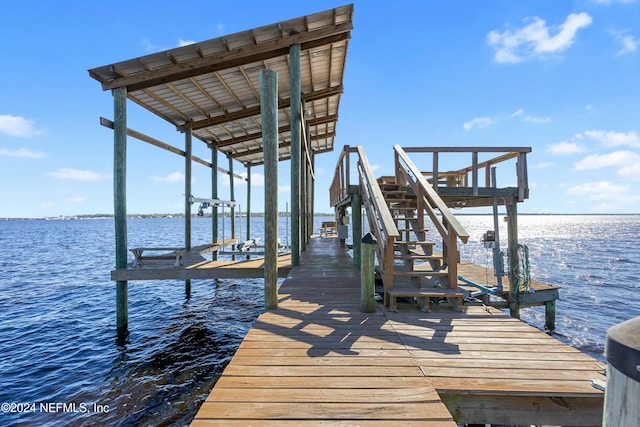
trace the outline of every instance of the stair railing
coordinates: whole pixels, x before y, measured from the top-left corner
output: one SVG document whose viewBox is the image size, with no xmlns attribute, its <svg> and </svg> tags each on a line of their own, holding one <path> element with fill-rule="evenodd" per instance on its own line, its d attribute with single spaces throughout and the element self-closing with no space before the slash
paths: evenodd
<svg viewBox="0 0 640 427">
<path fill-rule="evenodd" d="M 376 254 L 382 277 L 385 292 L 393 288 L 394 242 L 400 235 L 383 194 L 370 166 L 364 149 L 361 144 L 357 146 L 358 158 L 358 163 L 357 165 L 363 206 L 365 207 L 370 230 L 377 239 Z"/>
<path fill-rule="evenodd" d="M 458 238 L 464 243 L 468 242 L 469 234 L 458 221 L 438 194 L 429 184 L 422 173 L 409 158 L 405 151 L 398 145 L 394 145 L 396 176 L 396 182 L 401 185 L 408 184 L 414 192 L 417 198 L 420 210 L 424 209 L 442 238 L 443 244 L 443 255 L 448 268 L 448 285 L 450 289 L 457 289 L 459 253 L 457 247 Z"/>
</svg>

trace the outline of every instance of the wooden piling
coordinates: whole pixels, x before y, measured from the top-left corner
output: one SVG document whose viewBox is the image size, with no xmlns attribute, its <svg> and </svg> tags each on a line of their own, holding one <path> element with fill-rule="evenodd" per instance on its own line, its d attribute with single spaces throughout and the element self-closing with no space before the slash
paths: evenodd
<svg viewBox="0 0 640 427">
<path fill-rule="evenodd" d="M 251 239 L 251 182 L 251 166 L 247 165 L 247 185 L 246 218 L 246 241 Z"/>
<path fill-rule="evenodd" d="M 362 225 L 362 203 L 360 194 L 356 192 L 352 196 L 351 202 L 352 216 L 352 228 L 353 236 L 352 240 L 353 244 L 353 258 L 354 266 L 361 266 L 361 247 Z"/>
<path fill-rule="evenodd" d="M 218 151 L 216 146 L 212 144 L 210 147 L 212 151 L 211 164 L 212 173 L 211 180 L 211 198 L 215 200 L 218 199 Z M 215 204 L 212 208 L 212 242 L 215 243 L 218 241 L 218 208 Z M 217 250 L 212 253 L 212 260 L 215 261 L 217 260 Z"/>
<path fill-rule="evenodd" d="M 292 266 L 300 266 L 300 180 L 301 138 L 301 70 L 300 65 L 301 45 L 295 44 L 289 48 L 290 62 L 290 98 L 291 168 L 291 247 Z"/>
<path fill-rule="evenodd" d="M 262 70 L 261 75 L 260 95 L 261 109 L 261 120 L 263 139 L 265 182 L 265 252 L 264 269 L 265 291 L 265 305 L 267 309 L 276 309 L 278 305 L 277 274 L 277 266 L 278 250 L 277 246 L 278 232 L 278 101 L 278 73 L 272 70 Z"/>
<path fill-rule="evenodd" d="M 607 379 L 602 427 L 627 426 L 640 426 L 640 316 L 609 328 L 605 348 L 605 355 L 608 362 L 607 371 Z"/>
<path fill-rule="evenodd" d="M 126 196 L 127 122 L 127 114 L 126 109 L 127 87 L 121 87 L 113 90 L 114 104 L 114 209 L 116 257 L 116 268 L 127 268 L 128 261 L 127 240 L 127 219 Z M 116 323 L 118 333 L 126 333 L 128 326 L 128 281 L 116 281 Z"/>
<path fill-rule="evenodd" d="M 234 179 L 233 164 L 233 160 L 230 154 L 228 156 L 230 187 L 230 200 L 235 203 Z M 236 220 L 235 215 L 235 204 L 232 204 L 230 208 L 231 222 L 231 238 L 234 239 L 237 237 L 235 231 L 235 224 Z M 234 252 L 237 247 L 238 246 L 234 243 L 232 246 Z M 232 255 L 232 260 L 236 259 L 235 255 Z"/>
<path fill-rule="evenodd" d="M 361 275 L 361 311 L 365 313 L 370 313 L 375 312 L 376 307 L 375 294 L 375 262 L 374 262 L 376 250 L 377 240 L 371 233 L 367 233 L 361 240 L 362 246 Z M 356 239 L 354 234 L 354 245 Z"/>
<path fill-rule="evenodd" d="M 515 318 L 520 318 L 520 304 L 518 303 L 519 285 L 519 278 L 520 264 L 518 246 L 518 232 L 517 209 L 517 201 L 513 198 L 506 203 L 507 219 L 508 241 L 508 251 L 510 263 L 509 268 L 509 288 L 510 315 Z M 547 317 L 547 322 L 550 320 Z"/>
<path fill-rule="evenodd" d="M 191 250 L 191 207 L 190 198 L 192 191 L 192 130 L 190 126 L 187 126 L 185 130 L 185 197 L 184 214 L 185 228 L 185 242 L 184 242 L 186 250 Z M 185 282 L 185 293 L 188 299 L 191 293 L 191 280 L 187 279 Z"/>
</svg>

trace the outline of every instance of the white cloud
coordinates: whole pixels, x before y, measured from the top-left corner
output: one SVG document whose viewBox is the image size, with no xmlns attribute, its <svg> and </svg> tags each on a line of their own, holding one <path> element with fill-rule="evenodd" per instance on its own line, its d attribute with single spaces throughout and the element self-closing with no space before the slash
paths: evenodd
<svg viewBox="0 0 640 427">
<path fill-rule="evenodd" d="M 613 37 L 616 42 L 620 45 L 620 49 L 616 52 L 616 56 L 619 56 L 635 52 L 637 50 L 640 43 L 638 39 L 634 36 L 629 34 L 628 30 L 612 30 L 608 32 L 613 36 Z"/>
<path fill-rule="evenodd" d="M 585 147 L 575 142 L 568 142 L 564 141 L 557 144 L 547 144 L 545 151 L 557 155 L 567 155 L 580 153 L 585 151 L 586 149 Z"/>
<path fill-rule="evenodd" d="M 501 32 L 494 30 L 487 35 L 488 44 L 495 48 L 494 61 L 501 63 L 519 63 L 534 57 L 543 58 L 548 54 L 560 53 L 568 49 L 573 43 L 578 31 L 583 28 L 587 27 L 592 23 L 592 19 L 587 13 L 569 14 L 565 22 L 555 28 L 548 27 L 546 22 L 538 17 L 529 18 L 530 24 L 514 31 L 508 30 Z M 554 36 L 549 34 L 555 32 Z"/>
<path fill-rule="evenodd" d="M 254 186 L 264 186 L 264 175 L 259 173 L 252 173 L 251 176 L 251 185 Z M 247 172 L 243 172 L 239 174 L 239 175 L 245 178 L 247 178 Z M 239 181 L 239 179 L 235 178 L 236 181 Z M 227 181 L 228 179 L 228 174 L 227 176 Z M 241 182 L 245 182 L 247 181 L 243 181 Z"/>
<path fill-rule="evenodd" d="M 217 30 L 219 34 L 221 34 L 223 33 L 225 29 L 225 25 L 222 23 L 218 23 L 216 27 Z"/>
<path fill-rule="evenodd" d="M 279 185 L 278 188 L 278 193 L 285 192 L 289 193 L 290 191 L 291 193 L 291 186 L 289 185 Z"/>
<path fill-rule="evenodd" d="M 474 128 L 475 127 L 482 128 L 487 127 L 493 124 L 493 120 L 489 117 L 478 117 L 464 123 L 463 126 L 465 130 L 470 130 Z"/>
<path fill-rule="evenodd" d="M 76 196 L 78 197 L 73 197 L 67 200 L 70 202 L 75 203 L 83 203 L 85 200 L 85 198 L 81 196 Z"/>
<path fill-rule="evenodd" d="M 101 174 L 96 172 L 91 171 L 81 170 L 70 168 L 62 168 L 58 170 L 46 174 L 55 178 L 68 179 L 87 181 L 98 180 L 107 178 L 107 176 Z"/>
<path fill-rule="evenodd" d="M 378 164 L 373 164 L 375 165 L 370 165 L 371 171 L 374 172 L 375 172 L 381 169 L 381 166 Z"/>
<path fill-rule="evenodd" d="M 613 183 L 606 181 L 600 181 L 598 182 L 589 182 L 574 186 L 569 188 L 566 192 L 570 195 L 586 196 L 588 200 L 595 200 L 593 201 L 613 199 L 625 194 L 630 190 L 629 186 L 613 184 Z"/>
<path fill-rule="evenodd" d="M 640 155 L 630 151 L 618 151 L 607 154 L 599 155 L 598 154 L 590 155 L 579 161 L 574 164 L 574 170 L 593 170 L 607 167 L 626 166 L 636 163 L 640 163 Z"/>
<path fill-rule="evenodd" d="M 590 112 L 595 110 L 595 109 L 592 104 L 588 104 L 586 105 L 585 106 L 585 111 Z"/>
<path fill-rule="evenodd" d="M 151 176 L 148 178 L 152 181 L 159 182 L 177 182 L 182 181 L 184 180 L 184 176 L 182 173 L 178 172 L 174 172 L 164 177 L 156 176 Z"/>
<path fill-rule="evenodd" d="M 4 149 L 0 149 L 0 157 L 11 157 L 32 158 L 40 158 L 45 156 L 45 152 L 36 152 L 29 150 L 25 148 L 20 148 L 22 149 L 14 150 Z"/>
<path fill-rule="evenodd" d="M 628 165 L 621 168 L 617 171 L 617 175 L 622 178 L 628 181 L 640 181 L 640 159 L 634 163 L 632 162 Z"/>
<path fill-rule="evenodd" d="M 189 45 L 196 43 L 195 41 L 191 40 L 187 40 L 179 39 L 178 42 L 179 47 L 181 47 Z"/>
<path fill-rule="evenodd" d="M 612 146 L 610 147 L 621 146 L 640 147 L 640 136 L 634 132 L 630 132 L 626 133 L 609 131 L 610 132 L 591 130 L 584 132 L 584 136 L 591 138 L 600 142 L 606 146 Z"/>
<path fill-rule="evenodd" d="M 0 115 L 0 132 L 12 136 L 23 137 L 27 137 L 41 134 L 42 132 L 35 129 L 34 122 L 21 116 L 7 115 Z"/>
<path fill-rule="evenodd" d="M 549 123 L 552 119 L 548 117 L 539 117 L 529 116 L 525 116 L 523 120 L 527 122 L 536 123 L 540 124 Z"/>
<path fill-rule="evenodd" d="M 521 117 L 523 121 L 538 123 L 546 123 L 550 121 L 550 118 L 536 117 L 528 115 L 524 116 L 525 112 L 523 109 L 518 109 L 512 113 L 504 114 L 491 117 L 485 116 L 475 118 L 463 124 L 463 128 L 468 131 L 474 128 L 483 128 L 491 126 L 501 122 Z"/>
</svg>

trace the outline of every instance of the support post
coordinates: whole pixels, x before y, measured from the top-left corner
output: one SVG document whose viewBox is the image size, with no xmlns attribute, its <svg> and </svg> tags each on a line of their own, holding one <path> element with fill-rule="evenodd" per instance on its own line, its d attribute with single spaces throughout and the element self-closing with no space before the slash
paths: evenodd
<svg viewBox="0 0 640 427">
<path fill-rule="evenodd" d="M 307 206 L 308 195 L 306 191 L 307 175 L 307 171 L 306 152 L 305 150 L 306 144 L 301 144 L 300 173 L 300 219 L 300 229 L 301 233 L 300 238 L 300 243 L 301 251 L 306 251 L 306 242 Z"/>
<path fill-rule="evenodd" d="M 309 225 L 308 227 L 309 235 L 314 234 L 315 206 L 314 207 L 315 200 L 315 178 L 311 177 L 309 184 L 309 192 L 310 202 L 309 200 L 310 208 Z M 312 170 L 314 170 L 314 175 L 315 177 L 315 155 L 312 151 L 311 156 L 311 160 Z M 309 136 L 309 129 L 307 133 Z M 308 129 L 310 128 L 307 126 Z"/>
<path fill-rule="evenodd" d="M 233 160 L 230 154 L 228 157 L 229 168 L 230 188 L 230 201 L 235 202 L 234 179 L 233 164 Z M 236 218 L 235 215 L 235 203 L 230 207 L 231 223 L 231 238 L 234 239 L 236 238 L 235 227 Z M 234 252 L 238 246 L 235 243 L 232 246 Z M 236 260 L 235 255 L 233 255 L 231 260 Z"/>
<path fill-rule="evenodd" d="M 212 197 L 211 198 L 215 200 L 218 199 L 218 153 L 217 146 L 212 144 L 210 147 L 212 151 L 211 164 L 212 162 L 211 170 L 211 185 L 212 186 L 211 193 Z M 212 243 L 217 245 L 218 239 L 218 208 L 215 204 L 212 208 Z M 218 257 L 217 251 L 212 251 L 212 260 L 216 261 Z"/>
<path fill-rule="evenodd" d="M 185 206 L 184 214 L 185 228 L 185 248 L 187 251 L 191 249 L 191 209 L 190 198 L 192 191 L 192 130 L 190 126 L 187 126 L 185 130 Z M 191 293 L 191 279 L 185 279 L 185 293 L 188 299 Z"/>
<path fill-rule="evenodd" d="M 375 292 L 375 267 L 374 262 L 376 250 L 377 240 L 371 233 L 367 233 L 361 240 L 362 246 L 361 275 L 361 311 L 365 313 L 372 313 L 376 311 Z M 356 240 L 354 236 L 354 243 Z"/>
<path fill-rule="evenodd" d="M 518 246 L 518 232 L 517 209 L 517 202 L 515 198 L 512 198 L 506 202 L 507 220 L 508 242 L 508 251 L 510 263 L 509 268 L 509 287 L 510 315 L 515 318 L 520 318 L 519 310 L 521 305 L 518 303 L 519 293 L 519 266 L 520 264 Z"/>
<path fill-rule="evenodd" d="M 605 346 L 605 355 L 608 362 L 606 375 L 607 380 L 602 427 L 610 427 L 639 425 L 640 419 L 640 316 L 609 328 Z"/>
<path fill-rule="evenodd" d="M 246 206 L 247 204 L 246 211 L 246 240 L 251 240 L 251 166 L 247 164 L 247 199 Z"/>
<path fill-rule="evenodd" d="M 352 239 L 353 245 L 353 262 L 356 267 L 361 265 L 361 255 L 362 217 L 362 203 L 360 194 L 357 192 L 352 195 L 351 203 L 352 217 L 352 229 L 353 235 Z"/>
<path fill-rule="evenodd" d="M 272 70 L 262 70 L 261 75 L 260 97 L 261 107 L 261 122 L 263 135 L 265 184 L 265 254 L 264 269 L 265 291 L 265 305 L 267 309 L 276 309 L 278 305 L 277 275 L 278 271 L 278 249 L 277 245 L 278 231 L 278 124 L 278 73 Z"/>
<path fill-rule="evenodd" d="M 556 308 L 556 304 L 555 300 L 545 301 L 545 329 L 549 331 L 554 331 L 555 329 Z"/>
<path fill-rule="evenodd" d="M 114 102 L 114 204 L 116 268 L 127 268 L 128 261 L 127 248 L 127 223 L 126 190 L 127 115 L 126 108 L 127 90 L 125 86 L 113 90 Z M 116 281 L 116 322 L 118 335 L 126 335 L 128 328 L 128 281 Z"/>
<path fill-rule="evenodd" d="M 291 227 L 291 254 L 292 266 L 296 266 L 300 265 L 300 171 L 301 147 L 301 74 L 300 61 L 301 47 L 298 43 L 289 47 L 290 61 L 290 110 L 291 156 Z"/>
</svg>

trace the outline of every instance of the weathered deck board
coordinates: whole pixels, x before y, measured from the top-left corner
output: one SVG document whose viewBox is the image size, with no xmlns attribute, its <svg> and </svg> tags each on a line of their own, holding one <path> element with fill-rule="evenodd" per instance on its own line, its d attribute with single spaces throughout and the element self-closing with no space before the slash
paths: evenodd
<svg viewBox="0 0 640 427">
<path fill-rule="evenodd" d="M 264 258 L 255 258 L 248 260 L 239 255 L 236 261 L 228 260 L 208 261 L 193 251 L 184 251 L 183 256 L 184 266 L 176 267 L 166 261 L 145 260 L 145 265 L 138 267 L 131 267 L 124 269 L 116 269 L 111 272 L 111 280 L 163 280 L 172 279 L 177 280 L 200 279 L 231 278 L 264 278 Z M 291 269 L 291 258 L 290 253 L 282 253 L 278 259 L 278 277 L 286 277 Z"/>
<path fill-rule="evenodd" d="M 462 312 L 455 312 L 449 306 L 435 307 L 430 314 L 407 308 L 397 313 L 383 311 L 380 305 L 376 313 L 360 313 L 359 275 L 335 238 L 312 239 L 302 257 L 302 265 L 293 269 L 280 290 L 278 309 L 264 313 L 258 318 L 193 421 L 193 426 L 222 425 L 283 425 L 401 425 L 456 426 L 455 422 L 545 424 L 597 425 L 601 421 L 603 393 L 590 386 L 590 378 L 602 379 L 603 364 L 494 308 L 464 307 Z"/>
</svg>

